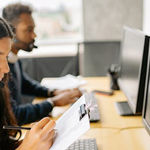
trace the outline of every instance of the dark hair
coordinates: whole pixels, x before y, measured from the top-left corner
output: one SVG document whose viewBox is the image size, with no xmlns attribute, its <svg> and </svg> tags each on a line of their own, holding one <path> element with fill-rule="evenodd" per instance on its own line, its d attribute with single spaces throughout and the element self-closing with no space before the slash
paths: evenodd
<svg viewBox="0 0 150 150">
<path fill-rule="evenodd" d="M 4 88 L 0 88 L 0 150 L 15 150 L 18 145 L 18 141 L 12 138 L 10 138 L 15 136 L 17 132 L 12 130 L 12 131 L 7 130 L 3 130 L 3 126 L 6 125 L 16 125 L 16 120 L 13 114 L 10 103 L 9 94 L 8 85 L 7 78 L 8 80 L 8 75 L 5 75 L 3 81 L 5 84 Z M 10 27 L 4 19 L 0 18 L 0 39 L 3 38 L 8 37 L 13 38 L 13 34 Z"/>
<path fill-rule="evenodd" d="M 26 5 L 19 3 L 13 3 L 15 4 L 10 4 L 3 9 L 2 14 L 3 18 L 7 20 L 9 23 L 15 25 L 13 24 L 18 23 L 20 15 L 24 13 L 30 14 L 31 16 L 32 12 L 32 8 L 27 5 Z"/>
<path fill-rule="evenodd" d="M 5 75 L 3 82 L 5 83 L 5 86 L 2 88 L 0 88 L 0 150 L 15 150 L 18 146 L 19 143 L 17 139 L 15 141 L 14 137 L 16 136 L 17 132 L 18 131 L 8 130 L 4 130 L 3 127 L 5 125 L 17 125 L 16 120 L 12 111 L 11 104 L 10 105 L 10 100 L 8 86 L 7 87 L 8 81 L 7 83 L 8 79 L 7 80 L 8 76 L 9 75 Z"/>
<path fill-rule="evenodd" d="M 8 24 L 4 19 L 0 18 L 0 39 L 6 37 L 8 37 L 13 38 L 13 33 L 11 28 Z"/>
</svg>

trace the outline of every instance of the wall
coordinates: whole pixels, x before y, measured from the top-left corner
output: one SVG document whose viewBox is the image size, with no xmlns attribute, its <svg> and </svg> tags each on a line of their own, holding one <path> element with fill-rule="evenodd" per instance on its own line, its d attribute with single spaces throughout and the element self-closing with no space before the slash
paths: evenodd
<svg viewBox="0 0 150 150">
<path fill-rule="evenodd" d="M 84 76 L 106 76 L 108 68 L 111 64 L 117 64 L 119 63 L 120 47 L 120 42 L 114 41 L 110 42 L 104 41 L 106 42 L 91 42 L 84 44 L 84 52 L 81 56 L 82 62 L 80 59 L 80 73 Z"/>
<path fill-rule="evenodd" d="M 149 36 L 150 34 L 150 0 L 144 0 L 144 2 L 143 9 L 144 7 L 143 12 L 143 28 L 144 32 L 148 34 Z"/>
<path fill-rule="evenodd" d="M 106 74 L 108 66 L 113 63 L 118 63 L 119 61 L 120 46 L 120 42 L 122 38 L 122 29 L 124 25 L 130 26 L 130 27 L 142 29 L 143 15 L 143 1 L 141 0 L 83 0 L 83 32 L 85 44 L 84 45 L 84 53 L 82 58 L 83 58 L 81 65 L 81 74 L 84 76 L 102 76 Z M 92 44 L 95 43 L 95 40 L 97 44 Z M 87 44 L 86 42 L 90 42 Z"/>
<path fill-rule="evenodd" d="M 84 37 L 85 41 L 100 41 L 98 40 L 104 41 L 108 40 L 106 41 L 120 40 L 121 38 L 121 33 L 123 25 L 126 25 L 137 28 L 142 29 L 142 25 L 143 17 L 142 18 L 143 12 L 142 14 L 143 8 L 143 0 L 83 0 L 83 15 Z"/>
</svg>

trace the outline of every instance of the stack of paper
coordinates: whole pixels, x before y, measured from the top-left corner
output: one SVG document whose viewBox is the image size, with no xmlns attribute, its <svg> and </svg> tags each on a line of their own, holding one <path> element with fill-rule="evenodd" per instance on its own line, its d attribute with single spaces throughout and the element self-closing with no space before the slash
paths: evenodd
<svg viewBox="0 0 150 150">
<path fill-rule="evenodd" d="M 56 80 L 46 80 L 46 79 L 41 82 L 41 84 L 51 89 L 58 89 L 62 90 L 66 89 L 77 88 L 80 86 L 85 84 L 87 82 L 84 80 L 79 76 L 78 77 L 68 74 L 70 75 L 63 76 L 65 77 L 56 78 Z"/>
</svg>

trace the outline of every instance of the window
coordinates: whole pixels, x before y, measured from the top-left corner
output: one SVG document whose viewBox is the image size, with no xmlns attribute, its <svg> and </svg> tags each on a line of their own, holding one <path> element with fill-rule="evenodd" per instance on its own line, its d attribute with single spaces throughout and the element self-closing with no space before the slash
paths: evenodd
<svg viewBox="0 0 150 150">
<path fill-rule="evenodd" d="M 36 28 L 35 30 L 37 34 L 37 40 L 39 41 L 68 40 L 76 40 L 81 39 L 82 35 L 81 28 L 82 22 L 82 13 L 81 9 L 82 5 L 81 6 L 82 2 L 81 0 L 43 0 L 44 1 L 38 0 L 10 0 L 6 0 L 4 1 L 0 0 L 1 5 L 0 8 L 2 11 L 2 8 L 10 3 L 21 2 L 28 4 L 33 7 L 34 11 L 33 16 L 35 19 Z"/>
</svg>

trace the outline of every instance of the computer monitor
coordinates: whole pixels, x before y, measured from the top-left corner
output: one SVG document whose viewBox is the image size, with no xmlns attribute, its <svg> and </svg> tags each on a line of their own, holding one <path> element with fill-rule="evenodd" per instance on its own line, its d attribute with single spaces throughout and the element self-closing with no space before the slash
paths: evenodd
<svg viewBox="0 0 150 150">
<path fill-rule="evenodd" d="M 150 55 L 149 53 L 148 64 L 148 68 L 146 80 L 145 89 L 144 101 L 143 112 L 143 122 L 145 127 L 149 134 L 150 134 Z"/>
<path fill-rule="evenodd" d="M 134 29 L 132 29 L 128 27 L 124 27 L 123 32 L 123 38 L 121 48 L 120 59 L 120 63 L 121 67 L 120 76 L 118 80 L 119 85 L 121 89 L 127 97 L 127 101 L 125 102 L 117 102 L 116 105 L 118 111 L 120 115 L 126 116 L 127 115 L 139 115 L 142 113 L 143 99 L 144 94 L 145 80 L 146 76 L 147 64 L 149 41 L 149 37 L 145 35 L 142 31 Z"/>
</svg>

